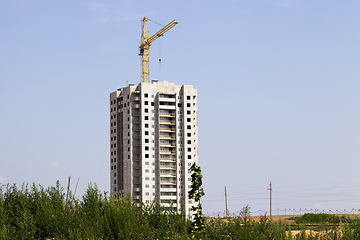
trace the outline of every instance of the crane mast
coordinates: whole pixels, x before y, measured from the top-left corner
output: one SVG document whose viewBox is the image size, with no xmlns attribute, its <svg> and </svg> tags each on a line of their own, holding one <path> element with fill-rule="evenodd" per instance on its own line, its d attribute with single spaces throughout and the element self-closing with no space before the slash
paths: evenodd
<svg viewBox="0 0 360 240">
<path fill-rule="evenodd" d="M 145 16 L 141 21 L 143 22 L 142 27 L 141 43 L 139 47 L 139 53 L 138 55 L 142 57 L 142 82 L 150 83 L 150 69 L 149 52 L 151 44 L 154 41 L 158 38 L 164 35 L 164 33 L 171 29 L 173 27 L 179 23 L 175 20 L 174 20 L 165 26 L 160 30 L 149 38 L 149 33 L 147 29 L 146 23 L 148 19 Z"/>
</svg>

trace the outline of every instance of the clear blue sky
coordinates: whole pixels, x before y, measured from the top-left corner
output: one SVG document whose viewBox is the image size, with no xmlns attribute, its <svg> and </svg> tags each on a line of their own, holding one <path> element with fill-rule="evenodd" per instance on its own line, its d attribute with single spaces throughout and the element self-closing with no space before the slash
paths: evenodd
<svg viewBox="0 0 360 240">
<path fill-rule="evenodd" d="M 273 208 L 317 208 L 321 210 L 360 209 L 360 13 L 360 1 L 298 0 L 174 1 L 77 1 L 13 0 L 0 2 L 0 183 L 12 183 L 35 182 L 44 186 L 54 185 L 58 178 L 65 187 L 67 176 L 72 175 L 74 184 L 80 178 L 78 196 L 82 195 L 89 182 L 96 182 L 101 190 L 109 191 L 109 93 L 125 85 L 127 81 L 137 84 L 140 80 L 140 59 L 137 54 L 141 31 L 141 19 L 145 16 L 164 25 L 175 19 L 180 23 L 151 46 L 151 78 L 170 81 L 180 85 L 189 83 L 199 90 L 199 161 L 203 171 L 205 196 L 203 196 L 204 213 L 224 211 L 224 187 L 227 186 L 230 212 L 236 212 L 248 204 L 253 212 L 269 209 L 268 182 L 273 184 Z M 160 26 L 149 22 L 148 27 L 151 34 L 159 30 Z M 162 58 L 161 68 L 157 61 Z"/>
</svg>

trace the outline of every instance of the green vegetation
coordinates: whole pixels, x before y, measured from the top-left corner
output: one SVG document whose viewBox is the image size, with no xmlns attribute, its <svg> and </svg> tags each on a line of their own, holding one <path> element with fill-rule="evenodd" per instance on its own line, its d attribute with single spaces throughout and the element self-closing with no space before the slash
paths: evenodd
<svg viewBox="0 0 360 240">
<path fill-rule="evenodd" d="M 20 189 L 15 185 L 2 186 L 0 193 L 0 239 L 49 239 L 53 238 L 58 239 L 166 239 L 170 236 L 175 239 L 179 239 L 179 236 L 186 236 L 189 225 L 184 216 L 175 212 L 167 212 L 158 205 L 154 204 L 148 205 L 142 209 L 135 207 L 132 201 L 128 198 L 118 200 L 108 196 L 104 193 L 100 192 L 97 187 L 90 184 L 81 200 L 74 198 L 70 191 L 67 199 L 63 189 L 58 182 L 55 187 L 44 188 L 34 184 L 30 186 L 24 184 Z"/>
<path fill-rule="evenodd" d="M 316 222 L 318 218 L 323 222 L 329 223 L 331 218 L 320 216 L 305 215 L 298 219 L 305 219 L 299 223 L 299 234 L 288 230 L 292 227 L 281 222 L 274 222 L 266 217 L 262 217 L 260 221 L 253 221 L 250 216 L 250 208 L 245 206 L 238 217 L 221 219 L 217 218 L 205 219 L 204 227 L 200 233 L 192 235 L 193 222 L 186 220 L 184 214 L 171 211 L 166 211 L 160 206 L 154 203 L 145 206 L 141 209 L 135 206 L 133 202 L 128 198 L 118 200 L 99 191 L 96 185 L 90 184 L 84 195 L 80 199 L 74 198 L 74 194 L 70 191 L 64 191 L 63 187 L 57 182 L 55 186 L 46 188 L 36 184 L 28 185 L 24 184 L 20 187 L 13 185 L 2 186 L 0 190 L 0 239 L 160 239 L 203 239 L 281 239 L 285 240 L 296 239 L 360 239 L 360 219 L 345 220 L 331 215 L 334 224 L 324 231 L 310 231 L 306 221 Z"/>
<path fill-rule="evenodd" d="M 195 205 L 197 206 L 192 206 L 191 210 L 195 212 L 193 216 L 194 220 L 190 229 L 190 233 L 192 238 L 199 236 L 204 229 L 205 227 L 205 221 L 204 217 L 202 213 L 202 206 L 200 202 L 201 197 L 205 195 L 204 191 L 202 187 L 202 179 L 201 168 L 194 162 L 190 168 L 189 170 L 193 172 L 191 176 L 192 180 L 191 190 L 189 192 L 189 199 L 192 199 L 199 204 Z"/>
<path fill-rule="evenodd" d="M 316 214 L 310 213 L 306 213 L 300 217 L 296 219 L 296 223 L 299 224 L 303 223 L 304 224 L 318 224 L 341 223 L 339 222 L 346 223 L 354 223 L 354 220 L 349 218 L 347 218 L 344 216 L 339 217 L 339 216 L 331 214 L 326 214 L 322 213 Z"/>
</svg>

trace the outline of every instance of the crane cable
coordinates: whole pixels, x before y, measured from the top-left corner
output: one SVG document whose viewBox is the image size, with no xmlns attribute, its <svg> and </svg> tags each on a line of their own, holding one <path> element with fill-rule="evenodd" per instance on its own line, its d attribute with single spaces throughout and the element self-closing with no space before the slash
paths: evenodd
<svg viewBox="0 0 360 240">
<path fill-rule="evenodd" d="M 159 72 L 161 72 L 161 38 L 159 38 Z M 163 25 L 152 20 L 148 18 L 146 18 L 147 20 L 159 25 L 164 27 L 166 25 Z"/>
<path fill-rule="evenodd" d="M 163 25 L 152 20 L 148 18 L 145 18 L 148 20 L 154 23 L 164 27 L 166 25 Z"/>
<path fill-rule="evenodd" d="M 161 38 L 159 38 L 159 71 L 161 74 Z"/>
</svg>

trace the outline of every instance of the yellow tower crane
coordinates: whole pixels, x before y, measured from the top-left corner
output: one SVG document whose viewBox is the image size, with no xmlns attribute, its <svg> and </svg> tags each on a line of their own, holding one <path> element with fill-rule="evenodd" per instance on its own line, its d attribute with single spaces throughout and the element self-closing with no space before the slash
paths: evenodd
<svg viewBox="0 0 360 240">
<path fill-rule="evenodd" d="M 139 47 L 140 51 L 138 55 L 142 57 L 142 82 L 145 82 L 150 83 L 150 70 L 149 53 L 149 49 L 151 45 L 151 43 L 157 39 L 158 38 L 164 35 L 164 33 L 171 29 L 173 27 L 179 23 L 175 20 L 174 20 L 165 26 L 160 30 L 149 38 L 149 33 L 147 29 L 146 24 L 147 20 L 151 20 L 145 17 L 142 20 L 143 24 L 142 28 L 141 43 Z"/>
</svg>

